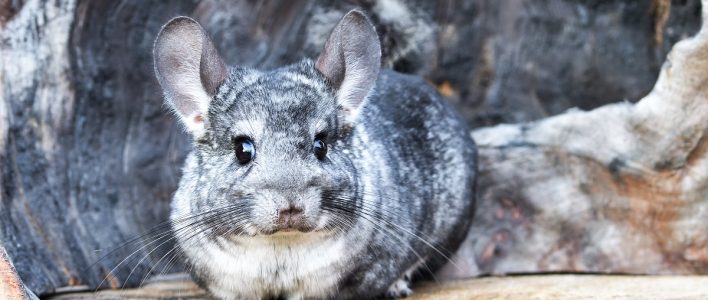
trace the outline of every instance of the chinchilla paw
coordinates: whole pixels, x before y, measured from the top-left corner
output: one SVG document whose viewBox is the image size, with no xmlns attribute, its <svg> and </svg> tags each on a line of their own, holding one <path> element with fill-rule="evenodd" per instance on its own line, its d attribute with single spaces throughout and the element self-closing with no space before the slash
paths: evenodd
<svg viewBox="0 0 708 300">
<path fill-rule="evenodd" d="M 397 280 L 390 286 L 385 294 L 386 298 L 392 299 L 403 298 L 407 297 L 413 294 L 413 291 L 409 287 L 409 282 L 403 278 Z"/>
</svg>

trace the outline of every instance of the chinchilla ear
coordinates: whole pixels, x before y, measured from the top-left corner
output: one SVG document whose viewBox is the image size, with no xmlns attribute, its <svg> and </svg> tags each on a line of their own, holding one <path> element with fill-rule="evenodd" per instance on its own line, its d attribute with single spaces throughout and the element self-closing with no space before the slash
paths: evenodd
<svg viewBox="0 0 708 300">
<path fill-rule="evenodd" d="M 322 52 L 315 63 L 315 68 L 327 78 L 337 91 L 337 99 L 343 111 L 341 112 L 345 122 L 352 122 L 356 116 L 362 103 L 375 85 L 381 64 L 381 51 L 379 39 L 373 26 L 362 12 L 357 10 L 352 10 L 345 15 L 335 27 L 329 37 Z"/>
<path fill-rule="evenodd" d="M 208 36 L 199 24 L 193 19 L 186 17 L 176 17 L 163 26 L 155 41 L 153 50 L 155 73 L 164 93 L 167 102 L 176 112 L 182 122 L 190 133 L 197 137 L 204 133 L 207 113 L 210 102 L 220 84 L 224 82 L 228 73 L 228 69 Z"/>
</svg>

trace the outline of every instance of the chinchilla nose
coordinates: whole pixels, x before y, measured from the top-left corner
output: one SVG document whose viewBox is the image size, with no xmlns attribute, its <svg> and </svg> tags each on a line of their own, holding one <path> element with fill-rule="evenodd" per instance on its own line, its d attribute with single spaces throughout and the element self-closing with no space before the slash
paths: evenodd
<svg viewBox="0 0 708 300">
<path fill-rule="evenodd" d="M 282 208 L 278 210 L 278 215 L 277 224 L 279 228 L 284 229 L 293 229 L 299 225 L 302 221 L 303 209 L 290 203 L 288 207 Z"/>
</svg>

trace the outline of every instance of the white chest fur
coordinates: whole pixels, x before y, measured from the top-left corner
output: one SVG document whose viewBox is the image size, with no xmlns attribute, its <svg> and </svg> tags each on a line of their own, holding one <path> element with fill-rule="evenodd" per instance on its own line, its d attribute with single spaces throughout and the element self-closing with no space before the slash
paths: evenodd
<svg viewBox="0 0 708 300">
<path fill-rule="evenodd" d="M 322 298 L 334 292 L 343 267 L 347 258 L 344 240 L 309 234 L 285 233 L 266 237 L 237 238 L 232 241 L 220 240 L 216 243 L 208 243 L 199 247 L 193 247 L 188 255 L 192 261 L 206 267 L 212 280 L 209 284 L 210 291 L 218 297 L 225 299 L 258 299 L 264 296 L 275 295 L 282 295 L 290 299 L 298 299 L 304 297 Z"/>
</svg>

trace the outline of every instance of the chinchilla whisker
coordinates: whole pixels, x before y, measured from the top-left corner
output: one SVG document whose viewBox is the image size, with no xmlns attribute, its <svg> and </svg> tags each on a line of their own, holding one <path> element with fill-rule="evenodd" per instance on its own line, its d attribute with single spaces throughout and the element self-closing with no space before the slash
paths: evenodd
<svg viewBox="0 0 708 300">
<path fill-rule="evenodd" d="M 176 230 L 175 232 L 174 236 L 173 236 L 168 239 L 164 240 L 163 242 L 156 246 L 141 258 L 135 265 L 131 270 L 127 277 L 126 278 L 123 283 L 123 288 L 128 283 L 130 278 L 136 269 L 140 266 L 142 262 L 149 258 L 151 254 L 165 244 L 177 238 Z M 150 274 L 154 265 L 152 263 L 150 269 L 147 274 Z M 202 226 L 203 224 L 203 220 L 198 221 L 200 222 Z M 193 236 L 199 233 L 199 230 L 194 230 L 198 232 L 193 235 Z M 189 226 L 185 226 L 186 229 Z M 159 264 L 159 260 L 157 263 Z"/>
<path fill-rule="evenodd" d="M 179 255 L 179 251 L 174 251 L 179 248 L 175 245 L 167 253 L 163 254 L 161 258 L 155 263 L 151 267 L 141 281 L 139 286 L 143 286 L 142 285 L 152 272 L 154 267 L 159 266 L 162 260 L 173 252 L 174 254 L 168 263 L 172 264 L 170 262 Z M 227 222 L 232 219 L 226 219 L 225 216 L 230 217 L 235 217 L 226 212 L 224 215 L 220 215 L 226 220 L 221 220 L 222 224 Z M 201 232 L 196 232 L 182 241 L 190 240 Z M 245 213 L 236 211 L 238 217 Z M 166 264 L 161 272 L 164 272 L 168 265 Z M 248 220 L 238 220 L 242 223 Z M 231 230 L 240 229 L 236 227 Z M 131 276 L 129 274 L 128 278 Z M 127 278 L 126 281 L 127 283 Z"/>
<path fill-rule="evenodd" d="M 345 219 L 334 214 L 330 217 L 335 221 L 332 225 L 333 228 L 337 229 L 339 235 L 340 234 L 346 233 L 347 230 L 352 228 L 352 224 L 351 220 Z"/>
<path fill-rule="evenodd" d="M 175 251 L 179 249 L 178 245 L 173 245 L 171 249 L 167 252 L 158 260 L 156 264 L 152 265 L 149 271 L 145 275 L 138 286 L 143 286 L 144 282 L 149 278 L 152 273 L 153 269 L 159 265 L 163 258 L 169 255 L 170 259 L 163 265 L 163 268 L 156 274 L 160 275 L 164 274 L 166 270 L 168 270 L 172 267 L 175 260 L 180 254 L 180 251 Z"/>
<path fill-rule="evenodd" d="M 365 210 L 370 213 L 379 214 L 383 211 L 386 215 L 395 216 L 399 216 L 400 212 L 395 211 L 388 207 L 383 206 L 374 208 L 361 205 L 355 207 L 362 210 Z M 424 233 L 420 232 L 411 232 L 410 234 L 418 235 L 422 235 L 422 238 L 426 239 L 426 241 L 432 239 L 432 237 L 428 236 Z M 346 201 L 351 201 L 351 200 L 343 197 L 339 197 L 332 200 L 345 201 L 343 203 L 347 203 Z M 448 250 L 443 248 L 436 251 L 441 251 L 448 254 L 445 255 L 449 255 L 452 253 Z M 373 196 L 379 197 L 379 195 L 375 195 Z M 386 197 L 385 199 L 389 200 Z"/>
<path fill-rule="evenodd" d="M 198 221 L 195 225 L 200 225 L 195 227 L 204 226 L 204 229 L 214 230 L 220 223 L 224 223 L 228 221 L 232 221 L 232 219 L 226 217 L 234 217 L 233 212 L 222 212 L 219 214 L 217 214 Z M 179 229 L 174 229 L 175 237 L 183 238 L 187 235 L 193 235 L 201 232 L 198 230 L 194 230 L 190 231 L 190 229 L 196 229 L 190 225 L 182 228 L 183 229 L 187 229 L 183 231 Z M 242 217 L 241 212 L 235 216 L 238 217 Z"/>
<path fill-rule="evenodd" d="M 180 255 L 180 251 L 174 251 L 179 249 L 175 244 L 171 250 L 166 253 L 154 264 L 146 275 L 141 282 L 141 286 L 146 279 L 148 274 L 152 273 L 152 268 L 159 265 L 160 262 L 168 255 L 173 252 L 175 252 L 169 262 L 165 265 L 160 273 L 163 273 L 176 257 Z M 182 238 L 182 243 L 195 242 L 191 240 L 197 237 L 197 242 L 201 240 L 205 236 L 200 236 L 206 229 L 201 231 L 197 230 L 193 231 L 190 236 Z M 222 220 L 221 223 L 225 223 L 230 220 Z M 248 220 L 241 220 L 240 223 L 244 223 Z M 240 228 L 235 226 L 234 230 L 238 230 Z"/>
<path fill-rule="evenodd" d="M 462 269 L 450 257 L 441 250 L 436 247 L 430 242 L 424 238 L 413 232 L 412 232 L 397 224 L 388 220 L 382 219 L 373 219 L 375 220 L 383 222 L 387 225 L 396 227 L 404 233 L 409 235 L 419 240 L 443 257 L 447 261 L 451 263 L 451 265 L 459 270 Z M 371 213 L 381 213 L 378 211 L 376 211 L 367 207 L 362 206 L 360 207 L 356 207 L 360 210 L 352 210 L 348 212 L 352 213 L 357 214 L 373 223 L 373 220 L 365 217 L 365 215 L 369 217 L 374 218 L 380 217 L 380 215 L 376 215 Z M 340 203 L 346 203 L 345 201 Z"/>
<path fill-rule="evenodd" d="M 158 236 L 169 234 L 170 226 L 169 221 L 166 221 L 152 228 L 147 232 L 123 242 L 118 246 L 114 248 L 107 253 L 98 258 L 95 262 L 85 268 L 83 271 L 87 271 L 89 269 L 93 267 L 104 259 L 115 253 L 115 252 L 132 244 L 143 241 L 148 236 L 155 234 Z M 158 233 L 158 230 L 162 230 L 163 231 Z"/>
<path fill-rule="evenodd" d="M 447 261 L 449 261 L 454 267 L 459 268 L 456 264 L 449 256 L 449 254 L 444 253 L 443 250 L 439 249 L 435 246 L 429 241 L 425 238 L 420 236 L 421 233 L 416 234 L 415 232 L 410 231 L 406 229 L 400 225 L 388 220 L 380 219 L 376 220 L 383 222 L 387 225 L 392 226 L 399 230 L 403 233 L 411 236 L 421 241 L 440 255 Z M 367 211 L 367 208 L 361 208 L 361 211 L 356 211 L 353 213 L 361 214 L 365 214 L 373 218 L 379 217 L 376 215 L 372 214 L 372 211 Z"/>
<path fill-rule="evenodd" d="M 354 210 L 350 210 L 345 208 L 339 207 L 335 207 L 338 209 L 347 213 L 356 214 L 363 219 L 367 221 L 378 229 L 387 234 L 400 240 L 400 238 L 389 228 L 384 227 L 383 225 L 390 225 L 389 223 L 383 224 L 379 222 L 385 222 L 385 220 L 377 219 L 376 220 L 377 216 L 369 214 L 363 214 Z"/>
<path fill-rule="evenodd" d="M 141 264 L 145 259 L 149 258 L 152 253 L 157 250 L 163 245 L 175 239 L 174 237 L 170 237 L 155 247 L 142 257 L 135 265 L 131 270 L 125 280 L 124 280 L 121 288 L 125 288 L 125 286 L 129 281 L 130 278 L 134 272 Z"/>
<path fill-rule="evenodd" d="M 182 255 L 180 251 L 174 251 L 179 249 L 178 245 L 173 245 L 169 252 L 170 258 L 160 271 L 156 274 L 161 275 L 166 274 L 166 271 L 170 270 L 174 265 L 177 261 L 176 259 Z M 138 286 L 143 286 L 146 281 L 150 278 L 152 274 L 153 268 L 159 266 L 159 260 L 158 264 L 152 265 L 150 269 L 145 275 Z"/>
<path fill-rule="evenodd" d="M 362 219 L 367 221 L 374 226 L 374 229 L 379 231 L 399 241 L 401 245 L 405 246 L 405 248 L 411 251 L 418 259 L 422 264 L 422 265 L 434 279 L 437 283 L 437 279 L 435 276 L 434 272 L 425 259 L 421 256 L 419 252 L 417 251 L 397 234 L 389 229 L 376 222 L 376 220 L 372 220 L 365 216 L 360 216 Z"/>
<path fill-rule="evenodd" d="M 385 222 L 389 223 L 393 226 L 398 227 L 402 230 L 407 234 L 413 235 L 415 237 L 428 244 L 433 244 L 428 241 L 433 238 L 422 232 L 406 230 L 398 224 L 392 222 L 386 219 Z M 450 251 L 444 248 L 433 247 L 432 245 L 428 245 L 434 248 L 434 250 L 444 256 L 451 254 Z M 375 213 L 379 213 L 372 208 L 366 207 L 361 207 L 362 211 L 370 214 Z M 389 208 L 381 208 L 379 209 L 389 213 L 393 214 Z"/>
<path fill-rule="evenodd" d="M 112 273 L 123 264 L 136 254 L 150 246 L 161 241 L 166 238 L 168 239 L 165 240 L 148 253 L 145 257 L 149 256 L 153 252 L 161 246 L 170 241 L 175 239 L 178 234 L 189 229 L 193 226 L 202 222 L 207 221 L 215 217 L 214 214 L 218 214 L 220 210 L 234 206 L 235 205 L 230 205 L 213 209 L 208 211 L 178 219 L 177 222 L 181 227 L 175 229 L 173 225 L 172 231 L 166 231 L 159 234 L 158 237 L 142 246 L 128 255 L 109 271 L 102 281 L 99 284 L 96 289 L 101 287 Z M 129 278 L 134 271 L 144 259 L 143 257 L 132 269 L 130 273 L 124 282 L 123 286 L 127 283 Z M 180 224 L 181 222 L 192 221 L 191 223 L 184 225 Z M 200 217 L 204 218 L 205 214 L 206 215 L 205 219 L 199 220 L 192 220 Z M 141 239 L 137 240 L 143 240 L 147 235 L 141 235 Z M 124 245 L 117 249 L 119 249 L 128 245 Z M 102 259 L 106 257 L 105 255 Z"/>
<path fill-rule="evenodd" d="M 124 281 L 123 286 L 124 288 L 127 283 L 137 267 L 141 265 L 144 260 L 149 258 L 153 252 L 157 250 L 162 246 L 167 243 L 178 238 L 179 236 L 175 235 L 161 243 L 154 248 L 142 257 L 135 265 Z M 190 236 L 182 240 L 189 240 L 193 238 L 198 236 L 205 231 L 209 230 L 209 228 L 205 226 L 205 227 L 200 229 L 199 226 L 193 226 L 196 228 L 188 228 L 191 230 L 187 230 L 180 232 L 183 234 L 190 234 Z M 143 278 L 140 283 L 141 286 L 145 280 L 151 274 L 154 267 L 159 265 L 162 260 L 171 252 L 177 248 L 173 245 L 172 249 L 165 254 L 163 254 L 157 262 L 150 263 L 150 267 L 148 271 Z M 205 224 L 198 224 L 202 226 Z"/>
<path fill-rule="evenodd" d="M 173 266 L 177 261 L 176 259 L 182 255 L 181 251 L 179 251 L 179 247 L 178 245 L 173 245 L 172 249 L 170 251 L 174 251 L 171 255 L 171 259 L 168 262 L 158 274 L 162 275 L 163 274 Z M 178 250 L 177 252 L 173 250 Z"/>
<path fill-rule="evenodd" d="M 234 210 L 232 211 L 227 211 L 211 217 L 209 219 L 201 220 L 201 225 L 208 225 L 209 229 L 213 231 L 218 229 L 223 225 L 229 222 L 234 222 L 234 219 L 236 219 L 236 223 L 240 225 L 241 221 L 242 222 L 248 221 L 240 219 L 247 215 L 247 213 L 243 211 Z M 190 239 L 194 234 L 191 236 L 186 238 L 186 240 Z"/>
<path fill-rule="evenodd" d="M 196 214 L 174 220 L 169 220 L 163 221 L 157 224 L 149 229 L 145 232 L 130 239 L 121 243 L 107 253 L 103 255 L 99 258 L 93 263 L 85 268 L 84 271 L 86 271 L 91 268 L 104 259 L 113 254 L 119 250 L 132 244 L 140 242 L 145 240 L 145 238 L 152 236 L 150 235 L 162 236 L 169 233 L 173 224 L 191 220 L 206 214 L 214 213 L 220 209 L 229 207 L 234 205 L 230 205 L 221 208 L 217 208 Z"/>
<path fill-rule="evenodd" d="M 149 243 L 145 245 L 144 245 L 131 253 L 124 258 L 106 274 L 101 282 L 97 285 L 96 290 L 98 290 L 105 282 L 110 276 L 112 274 L 124 263 L 127 261 L 136 254 L 152 244 L 157 242 L 165 238 L 167 238 L 168 241 L 174 239 L 172 236 L 171 238 L 169 234 L 154 240 Z"/>
<path fill-rule="evenodd" d="M 423 258 L 412 246 L 407 243 L 399 236 L 392 232 L 381 224 L 376 222 L 378 219 L 370 219 L 371 215 L 358 215 L 363 219 L 367 221 L 383 233 L 388 235 L 396 239 L 416 256 L 419 260 L 419 261 L 423 262 L 424 267 L 434 276 L 433 272 Z"/>
<path fill-rule="evenodd" d="M 123 264 L 130 259 L 136 254 L 153 245 L 162 241 L 162 242 L 147 254 L 147 256 L 157 249 L 162 245 L 170 241 L 175 239 L 176 234 L 183 230 L 191 228 L 191 225 L 197 224 L 201 221 L 196 221 L 188 226 L 184 226 L 178 229 L 171 232 L 166 232 L 155 238 L 134 251 L 121 260 L 117 265 L 112 268 L 97 287 L 97 289 L 102 286 L 104 282 L 108 279 L 109 275 L 115 272 L 115 270 Z M 132 273 L 142 261 L 142 260 L 130 271 L 131 275 Z M 127 278 L 124 284 L 127 282 Z M 128 274 L 128 279 L 130 276 Z"/>
<path fill-rule="evenodd" d="M 247 223 L 246 220 L 240 220 L 248 214 L 241 212 L 236 215 L 225 215 L 222 219 L 218 219 L 212 222 L 210 225 L 212 228 L 213 235 L 217 235 L 226 236 L 235 233 L 243 231 L 242 223 Z M 228 226 L 232 228 L 221 228 L 225 225 L 230 225 Z M 225 229 L 227 231 L 222 232 Z"/>
</svg>

